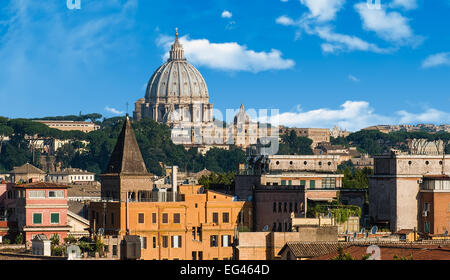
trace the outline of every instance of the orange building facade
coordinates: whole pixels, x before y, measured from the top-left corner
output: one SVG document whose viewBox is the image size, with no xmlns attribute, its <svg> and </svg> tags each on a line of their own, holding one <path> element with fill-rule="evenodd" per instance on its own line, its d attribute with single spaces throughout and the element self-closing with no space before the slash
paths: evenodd
<svg viewBox="0 0 450 280">
<path fill-rule="evenodd" d="M 104 228 L 105 235 L 122 237 L 127 234 L 140 236 L 141 242 L 141 259 L 148 260 L 227 260 L 233 258 L 233 242 L 236 237 L 239 228 L 252 228 L 252 207 L 250 202 L 234 201 L 232 196 L 227 195 L 212 191 L 205 190 L 200 186 L 180 185 L 176 201 L 150 202 L 101 202 L 91 203 L 91 230 L 97 233 L 99 228 Z"/>
</svg>

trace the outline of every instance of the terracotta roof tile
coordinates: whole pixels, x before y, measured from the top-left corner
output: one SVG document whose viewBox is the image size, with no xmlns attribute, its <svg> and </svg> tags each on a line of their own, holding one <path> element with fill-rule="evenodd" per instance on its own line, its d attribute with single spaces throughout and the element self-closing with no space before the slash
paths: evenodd
<svg viewBox="0 0 450 280">
<path fill-rule="evenodd" d="M 12 171 L 11 170 L 11 174 L 44 174 L 46 173 L 42 170 L 28 163 L 25 164 L 19 167 L 14 167 Z"/>
<path fill-rule="evenodd" d="M 308 258 L 320 256 L 336 251 L 340 247 L 338 246 L 345 247 L 348 245 L 337 242 L 287 242 L 279 254 L 281 254 L 285 249 L 289 248 L 293 255 L 297 258 Z"/>
<path fill-rule="evenodd" d="M 14 187 L 19 188 L 71 188 L 70 186 L 62 184 L 45 182 L 32 182 L 34 183 L 20 184 L 15 184 Z"/>
<path fill-rule="evenodd" d="M 395 260 L 394 256 L 408 258 L 412 256 L 412 260 L 450 260 L 450 243 L 446 242 L 440 243 L 433 243 L 427 244 L 402 242 L 404 243 L 398 243 L 386 244 L 376 243 L 372 244 L 380 247 L 380 254 L 381 260 Z M 353 244 L 344 248 L 344 252 L 349 253 L 355 260 L 361 260 L 364 255 L 367 255 L 367 248 L 371 245 L 369 244 Z M 338 255 L 337 249 L 336 251 L 317 257 L 311 258 L 314 260 L 330 260 Z"/>
</svg>

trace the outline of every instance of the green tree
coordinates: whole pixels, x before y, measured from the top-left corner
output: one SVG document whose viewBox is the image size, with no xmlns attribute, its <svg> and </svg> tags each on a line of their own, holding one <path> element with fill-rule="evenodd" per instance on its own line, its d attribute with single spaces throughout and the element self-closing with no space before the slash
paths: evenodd
<svg viewBox="0 0 450 280">
<path fill-rule="evenodd" d="M 289 134 L 283 134 L 281 137 L 281 142 L 279 148 L 278 155 L 313 155 L 313 150 L 312 152 L 311 146 L 313 142 L 312 140 L 306 137 L 298 137 L 295 131 L 291 130 Z"/>
</svg>

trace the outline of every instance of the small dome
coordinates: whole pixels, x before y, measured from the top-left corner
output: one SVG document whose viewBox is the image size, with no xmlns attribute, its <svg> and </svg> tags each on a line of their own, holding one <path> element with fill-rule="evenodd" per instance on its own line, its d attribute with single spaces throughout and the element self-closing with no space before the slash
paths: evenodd
<svg viewBox="0 0 450 280">
<path fill-rule="evenodd" d="M 246 124 L 250 123 L 250 119 L 249 115 L 245 112 L 245 109 L 243 104 L 242 103 L 239 111 L 234 118 L 234 124 Z"/>
<path fill-rule="evenodd" d="M 178 33 L 177 31 L 175 41 L 171 48 L 170 57 L 167 62 L 158 68 L 151 77 L 147 87 L 145 98 L 147 102 L 160 98 L 178 98 L 189 99 L 187 103 L 194 103 L 197 101 L 202 101 L 209 98 L 209 95 L 206 83 L 203 77 L 195 67 L 186 61 L 184 57 L 184 51 L 182 46 L 178 39 Z"/>
</svg>

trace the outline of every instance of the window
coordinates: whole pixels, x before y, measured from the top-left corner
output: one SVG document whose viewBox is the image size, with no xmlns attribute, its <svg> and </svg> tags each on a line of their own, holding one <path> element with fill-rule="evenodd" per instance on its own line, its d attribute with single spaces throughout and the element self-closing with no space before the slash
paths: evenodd
<svg viewBox="0 0 450 280">
<path fill-rule="evenodd" d="M 162 236 L 162 247 L 164 248 L 168 248 L 168 236 Z"/>
<path fill-rule="evenodd" d="M 282 212 L 282 204 L 280 201 L 278 204 L 278 212 Z"/>
<path fill-rule="evenodd" d="M 425 221 L 424 224 L 424 230 L 426 233 L 430 233 L 430 223 L 427 221 Z"/>
<path fill-rule="evenodd" d="M 298 212 L 298 205 L 296 201 L 294 204 L 294 212 Z"/>
<path fill-rule="evenodd" d="M 157 216 L 156 217 L 157 214 L 156 213 L 152 213 L 152 223 L 155 224 L 158 222 L 156 221 L 157 219 L 156 220 Z"/>
<path fill-rule="evenodd" d="M 201 227 L 197 227 L 197 236 L 199 241 L 202 241 L 202 228 Z"/>
<path fill-rule="evenodd" d="M 286 180 L 281 180 L 281 184 L 282 186 L 286 185 Z"/>
<path fill-rule="evenodd" d="M 213 213 L 213 223 L 218 224 L 218 213 Z"/>
<path fill-rule="evenodd" d="M 152 241 L 153 245 L 153 248 L 156 248 L 156 239 L 155 235 L 152 239 L 153 243 Z"/>
<path fill-rule="evenodd" d="M 288 185 L 292 185 L 292 180 L 288 180 Z"/>
<path fill-rule="evenodd" d="M 140 237 L 141 245 L 141 249 L 146 249 L 147 247 L 147 237 Z"/>
<path fill-rule="evenodd" d="M 287 212 L 287 202 L 284 202 L 284 212 Z"/>
<path fill-rule="evenodd" d="M 42 224 L 42 213 L 33 213 L 33 224 Z"/>
<path fill-rule="evenodd" d="M 139 213 L 138 216 L 138 223 L 140 224 L 144 224 L 144 213 Z"/>
<path fill-rule="evenodd" d="M 301 180 L 300 182 L 300 186 L 305 187 L 306 185 L 306 181 L 305 180 Z"/>
<path fill-rule="evenodd" d="M 113 256 L 117 256 L 118 252 L 117 247 L 117 245 L 113 245 L 112 248 L 112 254 Z"/>
<path fill-rule="evenodd" d="M 59 213 L 51 213 L 50 216 L 50 220 L 51 224 L 59 224 Z"/>
<path fill-rule="evenodd" d="M 203 253 L 204 252 L 200 251 L 198 253 L 198 260 L 203 260 Z"/>
<path fill-rule="evenodd" d="M 311 180 L 310 183 L 310 189 L 315 189 L 315 180 Z"/>
<path fill-rule="evenodd" d="M 322 188 L 329 189 L 336 188 L 336 178 L 323 178 L 322 181 Z"/>
<path fill-rule="evenodd" d="M 174 218 L 173 223 L 176 224 L 180 224 L 180 215 L 179 213 L 175 213 L 173 216 L 173 220 Z"/>
<path fill-rule="evenodd" d="M 230 247 L 231 243 L 230 240 L 231 242 L 231 235 L 222 235 L 222 247 Z"/>
<path fill-rule="evenodd" d="M 225 212 L 227 213 L 223 213 L 223 223 L 229 223 L 229 213 Z"/>
<path fill-rule="evenodd" d="M 29 198 L 45 198 L 45 190 L 31 190 L 33 191 L 29 191 Z"/>
<path fill-rule="evenodd" d="M 293 209 L 292 206 L 293 206 L 292 202 L 289 202 L 289 212 L 291 213 Z"/>
<path fill-rule="evenodd" d="M 171 247 L 174 248 L 181 248 L 182 246 L 182 236 L 172 236 L 171 239 Z"/>
<path fill-rule="evenodd" d="M 114 213 L 111 213 L 111 225 L 114 225 Z"/>
<path fill-rule="evenodd" d="M 276 202 L 274 202 L 273 205 L 273 213 L 277 212 L 276 211 Z"/>
<path fill-rule="evenodd" d="M 211 235 L 210 238 L 210 247 L 218 247 L 218 236 L 216 235 Z"/>
<path fill-rule="evenodd" d="M 197 252 L 196 251 L 192 251 L 192 260 L 197 260 Z"/>
<path fill-rule="evenodd" d="M 167 213 L 163 213 L 162 216 L 162 223 L 164 224 L 168 224 L 168 214 Z"/>
</svg>

